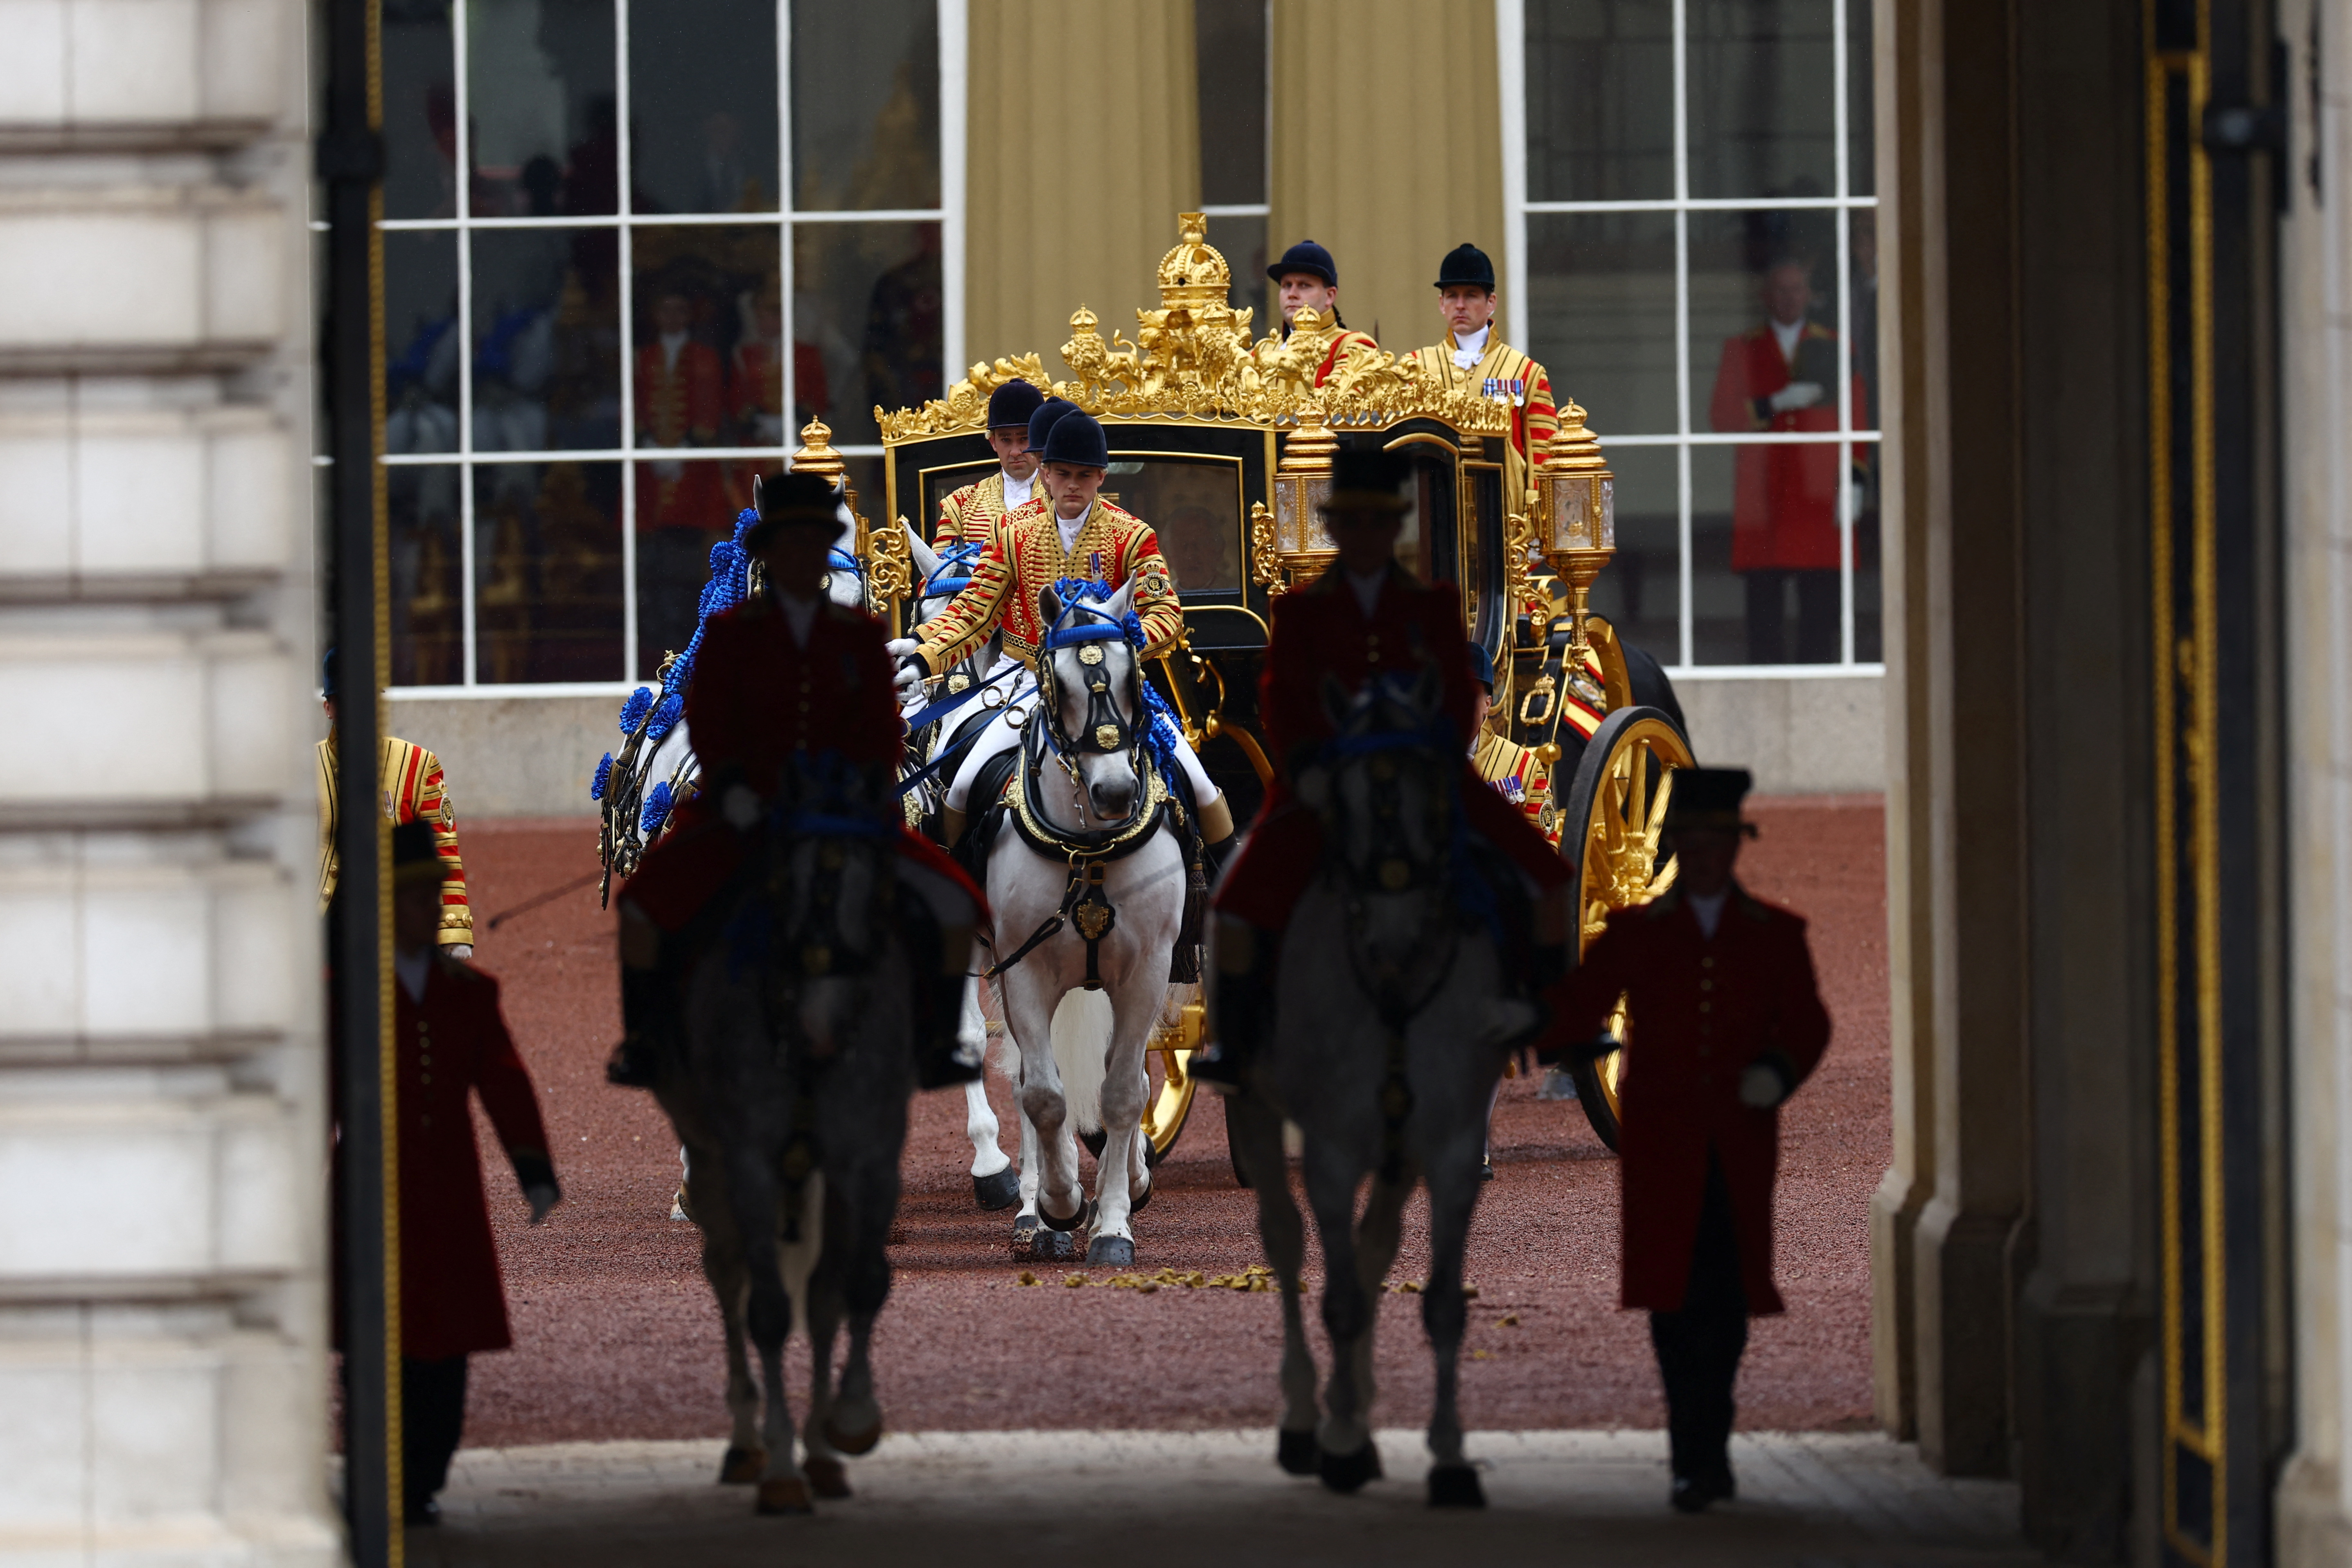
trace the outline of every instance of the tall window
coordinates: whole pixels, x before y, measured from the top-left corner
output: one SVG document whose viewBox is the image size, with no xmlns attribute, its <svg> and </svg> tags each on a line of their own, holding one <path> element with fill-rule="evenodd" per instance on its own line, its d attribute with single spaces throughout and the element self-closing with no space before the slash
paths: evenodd
<svg viewBox="0 0 2352 1568">
<path fill-rule="evenodd" d="M 1499 0 L 1506 102 L 1506 187 L 1513 232 L 1508 329 L 1549 370 L 1555 391 L 1585 405 L 1615 471 L 1619 550 L 1593 599 L 1629 638 L 1680 670 L 1876 670 L 1881 657 L 1876 258 L 1868 0 Z"/>
<path fill-rule="evenodd" d="M 1267 331 L 1267 225 L 1269 210 L 1270 88 L 1269 0 L 1194 0 L 1197 96 L 1202 211 L 1211 219 L 1210 240 L 1224 254 L 1234 273 L 1233 303 L 1253 308 L 1253 334 Z"/>
<path fill-rule="evenodd" d="M 405 687 L 604 685 L 648 676 L 690 637 L 709 548 L 750 498 L 753 476 L 780 469 L 807 419 L 825 420 L 864 496 L 880 495 L 874 409 L 940 396 L 958 353 L 961 179 L 942 157 L 942 29 L 961 50 L 959 0 L 391 0 L 383 12 L 386 380 L 394 685 Z"/>
</svg>

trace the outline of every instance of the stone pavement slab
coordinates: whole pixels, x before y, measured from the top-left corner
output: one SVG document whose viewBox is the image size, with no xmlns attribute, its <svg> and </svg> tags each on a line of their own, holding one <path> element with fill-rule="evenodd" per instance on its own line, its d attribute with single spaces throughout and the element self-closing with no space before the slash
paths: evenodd
<svg viewBox="0 0 2352 1568">
<path fill-rule="evenodd" d="M 793 1568 L 982 1568 L 1083 1562 L 1107 1552 L 1120 1563 L 1339 1565 L 1452 1563 L 1683 1568 L 2020 1568 L 2042 1561 L 2018 1540 L 2013 1486 L 1937 1478 L 1909 1450 L 1877 1435 L 1741 1433 L 1734 1441 L 1741 1499 L 1694 1519 L 1670 1513 L 1663 1434 L 1640 1431 L 1478 1432 L 1466 1440 L 1490 1503 L 1485 1511 L 1431 1511 L 1423 1500 L 1427 1455 L 1418 1430 L 1379 1433 L 1387 1477 L 1350 1499 L 1276 1470 L 1271 1430 L 1195 1432 L 1093 1431 L 940 1432 L 893 1435 L 851 1469 L 857 1495 L 805 1518 L 757 1518 L 749 1489 L 713 1484 L 723 1444 L 679 1441 L 579 1443 L 461 1451 L 436 1529 L 411 1531 L 407 1562 L 422 1568 L 598 1568 L 620 1563 L 789 1564 Z"/>
</svg>

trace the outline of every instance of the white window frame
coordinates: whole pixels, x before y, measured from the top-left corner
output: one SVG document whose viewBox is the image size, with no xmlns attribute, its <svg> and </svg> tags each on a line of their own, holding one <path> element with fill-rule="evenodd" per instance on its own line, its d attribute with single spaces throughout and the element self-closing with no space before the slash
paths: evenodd
<svg viewBox="0 0 2352 1568">
<path fill-rule="evenodd" d="M 1650 200 L 1530 201 L 1528 195 L 1526 0 L 1495 0 L 1506 222 L 1506 326 L 1514 343 L 1531 346 L 1528 332 L 1528 219 L 1531 214 L 1671 212 L 1675 224 L 1677 427 L 1675 431 L 1613 434 L 1604 438 L 1605 447 L 1668 446 L 1677 456 L 1678 645 L 1665 669 L 1671 679 L 1780 679 L 1883 675 L 1884 663 L 1856 661 L 1854 654 L 1853 519 L 1850 486 L 1839 486 L 1841 608 L 1840 660 L 1829 664 L 1695 664 L 1692 572 L 1692 450 L 1700 447 L 1776 444 L 1838 445 L 1841 474 L 1851 472 L 1854 446 L 1880 443 L 1882 432 L 1855 429 L 1852 402 L 1853 362 L 1850 220 L 1837 224 L 1839 427 L 1835 433 L 1730 434 L 1691 429 L 1689 214 L 1696 212 L 1825 209 L 1847 213 L 1878 208 L 1878 197 L 1852 193 L 1849 115 L 1851 100 L 1847 18 L 1851 8 L 1871 0 L 1835 0 L 1832 26 L 1835 193 L 1830 196 L 1801 198 L 1694 198 L 1689 194 L 1686 0 L 1673 0 L 1674 129 L 1674 197 Z M 1555 394 L 1564 399 L 1580 392 L 1554 377 Z M 1605 425 L 1607 409 L 1594 410 Z"/>
<path fill-rule="evenodd" d="M 940 203 L 938 207 L 800 211 L 793 207 L 791 0 L 775 0 L 780 171 L 779 212 L 769 214 L 636 214 L 633 211 L 628 6 L 658 5 L 661 0 L 613 0 L 619 170 L 616 213 L 589 216 L 476 216 L 464 210 L 452 218 L 381 219 L 380 232 L 446 232 L 457 235 L 458 364 L 457 451 L 383 455 L 383 465 L 458 468 L 463 681 L 460 685 L 394 687 L 391 695 L 404 698 L 618 695 L 652 680 L 655 672 L 638 669 L 634 301 L 634 229 L 638 226 L 777 227 L 785 345 L 794 343 L 793 230 L 803 225 L 932 222 L 941 225 L 942 365 L 950 374 L 963 362 L 968 0 L 936 0 L 939 57 Z M 620 411 L 621 445 L 606 448 L 477 454 L 472 445 L 473 340 L 470 234 L 479 229 L 617 230 L 619 240 Z M 616 461 L 621 466 L 622 669 L 612 681 L 493 684 L 478 681 L 474 469 L 487 464 Z M 451 0 L 457 169 L 469 170 L 468 0 Z M 693 461 L 786 459 L 798 445 L 797 432 L 787 430 L 782 445 L 694 448 Z M 795 408 L 795 354 L 781 355 L 784 409 Z M 877 443 L 835 445 L 845 457 L 880 457 L 884 449 Z"/>
</svg>

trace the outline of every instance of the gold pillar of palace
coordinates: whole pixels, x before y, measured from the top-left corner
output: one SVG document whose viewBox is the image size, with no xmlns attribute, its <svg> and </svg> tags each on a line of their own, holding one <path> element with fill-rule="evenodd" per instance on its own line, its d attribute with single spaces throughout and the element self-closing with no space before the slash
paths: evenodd
<svg viewBox="0 0 2352 1568">
<path fill-rule="evenodd" d="M 966 361 L 1036 350 L 1052 378 L 1067 376 L 1056 350 L 1069 337 L 1070 312 L 1081 302 L 1096 310 L 1107 340 L 1115 327 L 1131 332 L 1139 280 L 1148 280 L 1170 245 L 1170 214 L 1199 205 L 1200 177 L 1193 7 L 1190 0 L 1127 0 L 1111 6 L 1083 0 L 972 0 L 970 16 L 967 205 Z"/>
<path fill-rule="evenodd" d="M 1442 256 L 1465 240 L 1477 245 L 1503 267 L 1505 246 L 1496 23 L 1492 0 L 1272 0 L 1273 118 L 1269 260 L 1303 237 L 1316 239 L 1332 252 L 1340 279 L 1339 310 L 1349 327 L 1376 333 L 1386 350 L 1401 354 L 1439 340 L 1442 330 L 1433 283 Z"/>
</svg>

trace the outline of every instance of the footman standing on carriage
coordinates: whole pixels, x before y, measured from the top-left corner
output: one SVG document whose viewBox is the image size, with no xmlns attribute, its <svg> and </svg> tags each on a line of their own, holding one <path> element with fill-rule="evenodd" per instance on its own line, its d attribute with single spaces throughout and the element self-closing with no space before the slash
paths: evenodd
<svg viewBox="0 0 2352 1568">
<path fill-rule="evenodd" d="M 1559 428 L 1559 416 L 1547 371 L 1524 352 L 1505 343 L 1493 324 L 1497 304 L 1496 272 L 1488 256 L 1466 241 L 1443 257 L 1435 283 L 1447 329 L 1441 342 L 1416 350 L 1406 358 L 1435 372 L 1444 383 L 1509 405 L 1511 416 L 1506 479 L 1507 507 L 1522 510 L 1533 484 L 1532 474 Z"/>
<path fill-rule="evenodd" d="M 1675 887 L 1653 902 L 1614 912 L 1574 973 L 1555 988 L 1551 1041 L 1595 1041 L 1622 998 L 1633 1022 L 1622 1088 L 1622 1307 L 1647 1311 L 1668 1405 L 1674 1508 L 1693 1512 L 1736 1493 L 1727 1448 L 1734 1414 L 1733 1390 L 1751 1315 L 1782 1312 L 1772 1272 L 1772 1200 L 1778 1150 L 1778 1108 L 1820 1061 L 1832 1027 L 1818 994 L 1802 919 L 1746 894 L 1732 874 L 1742 840 L 1755 831 L 1739 812 L 1751 777 L 1744 770 L 1692 768 L 1675 772 L 1664 831 L 1678 868 Z M 1544 1049 L 1547 1060 L 1591 1048 Z"/>
<path fill-rule="evenodd" d="M 1003 698 L 1005 710 L 980 737 L 957 769 L 947 797 L 944 837 L 951 846 L 961 835 L 974 783 L 985 763 L 1017 746 L 1024 708 L 1034 702 L 1034 671 L 1046 630 L 1040 621 L 1040 597 L 1065 579 L 1085 579 L 1114 591 L 1133 581 L 1133 610 L 1142 640 L 1137 656 L 1149 660 L 1171 649 L 1183 634 L 1183 610 L 1153 531 L 1145 522 L 1097 496 L 1110 464 L 1108 439 L 1099 422 L 1070 406 L 1056 410 L 1049 402 L 1032 419 L 1033 438 L 1041 434 L 1041 482 L 1047 493 L 997 522 L 989 548 L 971 564 L 969 585 L 912 638 L 896 643 L 902 698 L 921 682 L 943 673 L 999 630 L 1005 652 L 1028 667 Z M 1180 733 L 1171 747 L 1189 796 L 1205 844 L 1215 845 L 1233 832 L 1230 807 Z"/>
<path fill-rule="evenodd" d="M 1339 558 L 1313 585 L 1276 599 L 1261 685 L 1261 713 L 1276 773 L 1245 846 L 1219 885 L 1214 1040 L 1192 1064 L 1198 1080 L 1224 1088 L 1239 1087 L 1271 1029 L 1279 934 L 1316 872 L 1322 853 L 1322 820 L 1312 801 L 1322 748 L 1332 736 L 1325 689 L 1331 682 L 1350 695 L 1374 677 L 1417 673 L 1433 663 L 1443 678 L 1449 747 L 1463 761 L 1456 802 L 1463 825 L 1515 866 L 1530 890 L 1533 931 L 1524 932 L 1523 961 L 1530 988 L 1560 962 L 1570 925 L 1571 880 L 1569 869 L 1516 805 L 1478 780 L 1468 763 L 1478 705 L 1456 590 L 1423 581 L 1394 558 L 1407 504 L 1401 492 L 1410 468 L 1395 455 L 1343 448 L 1337 457 L 1324 517 Z"/>
<path fill-rule="evenodd" d="M 869 615 L 825 601 L 820 587 L 840 520 L 831 487 L 814 476 L 788 473 L 761 485 L 759 520 L 744 542 L 766 571 L 764 591 L 709 622 L 685 709 L 701 767 L 701 790 L 674 812 L 673 826 L 619 893 L 625 1037 L 607 1065 L 608 1079 L 625 1087 L 651 1087 L 673 1054 L 683 1006 L 678 988 L 683 964 L 714 934 L 699 931 L 697 918 L 737 873 L 760 834 L 782 830 L 767 822 L 791 768 L 815 774 L 844 766 L 891 779 L 899 763 L 903 735 L 884 628 Z M 978 892 L 953 862 L 898 825 L 899 879 L 917 895 L 900 905 L 931 925 L 922 943 L 937 960 L 929 994 L 918 998 L 918 1078 L 925 1088 L 966 1082 L 980 1067 L 960 1051 L 955 1038 L 971 939 L 983 906 Z"/>
<path fill-rule="evenodd" d="M 486 1202 L 469 1096 L 478 1095 L 516 1176 L 535 1226 L 561 1198 L 535 1090 L 501 1018 L 498 981 L 455 957 L 439 941 L 446 867 L 429 823 L 407 821 L 393 830 L 394 1029 L 398 1113 L 399 1281 L 405 1517 L 411 1524 L 436 1521 L 438 1493 L 462 1434 L 469 1354 L 507 1349 L 512 1343 Z"/>
</svg>

